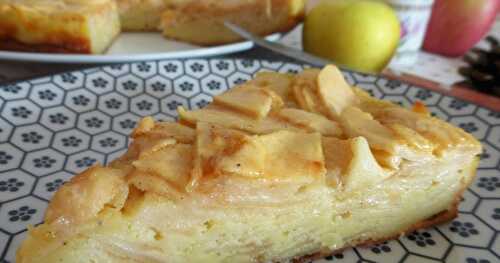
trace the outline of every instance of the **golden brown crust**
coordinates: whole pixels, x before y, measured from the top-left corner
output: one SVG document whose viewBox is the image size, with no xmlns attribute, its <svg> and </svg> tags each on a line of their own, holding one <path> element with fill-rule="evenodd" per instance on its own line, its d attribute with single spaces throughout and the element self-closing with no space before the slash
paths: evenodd
<svg viewBox="0 0 500 263">
<path fill-rule="evenodd" d="M 52 199 L 46 212 L 45 218 L 45 222 L 51 223 L 57 220 L 61 220 L 67 223 L 71 223 L 84 222 L 96 216 L 105 206 L 121 208 L 124 204 L 129 189 L 124 179 L 125 175 L 122 170 L 104 167 L 95 166 L 74 177 L 57 192 Z"/>
<path fill-rule="evenodd" d="M 16 28 L 17 27 L 0 24 L 0 50 L 26 52 L 49 53 L 72 54 L 93 54 L 90 39 L 83 37 L 77 37 L 61 32 L 46 37 L 46 40 L 41 43 L 24 43 L 17 40 L 15 36 Z M 118 36 L 117 34 L 110 42 L 113 42 Z"/>
<path fill-rule="evenodd" d="M 52 53 L 77 54 L 90 54 L 92 53 L 89 40 L 81 38 L 80 39 L 74 38 L 57 38 L 61 40 L 56 42 L 61 44 L 29 44 L 23 43 L 18 41 L 13 38 L 4 38 L 0 40 L 0 50 L 18 51 L 25 52 Z"/>
<path fill-rule="evenodd" d="M 27 1 L 0 1 L 0 50 L 28 52 L 58 53 L 69 54 L 85 54 L 100 53 L 105 50 L 119 31 L 119 21 L 115 2 L 111 0 L 75 1 L 60 0 L 54 1 L 47 0 L 41 1 Z"/>
</svg>

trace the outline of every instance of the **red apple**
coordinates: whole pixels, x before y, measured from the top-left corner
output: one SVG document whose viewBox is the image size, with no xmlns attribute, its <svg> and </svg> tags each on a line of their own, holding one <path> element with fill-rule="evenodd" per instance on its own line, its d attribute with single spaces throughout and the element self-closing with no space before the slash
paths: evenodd
<svg viewBox="0 0 500 263">
<path fill-rule="evenodd" d="M 436 0 L 434 4 L 433 10 L 424 43 L 424 49 L 430 52 L 454 57 L 463 55 L 472 47 L 488 32 L 496 17 L 497 11 L 500 7 L 500 0 Z"/>
</svg>

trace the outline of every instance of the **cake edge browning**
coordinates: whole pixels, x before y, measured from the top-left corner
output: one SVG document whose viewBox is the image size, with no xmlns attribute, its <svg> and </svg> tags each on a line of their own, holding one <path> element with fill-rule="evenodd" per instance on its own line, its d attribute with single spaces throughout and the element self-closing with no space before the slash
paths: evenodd
<svg viewBox="0 0 500 263">
<path fill-rule="evenodd" d="M 60 45 L 52 44 L 29 44 L 23 43 L 18 41 L 13 38 L 6 38 L 0 40 L 0 50 L 20 52 L 52 53 L 75 54 L 90 54 L 92 53 L 90 41 L 83 38 L 79 39 L 75 38 L 66 38 L 66 40 L 61 40 Z"/>
<path fill-rule="evenodd" d="M 100 54 L 106 52 L 117 38 L 120 32 L 120 27 L 116 3 L 112 0 L 107 0 L 97 4 L 66 6 L 59 7 L 49 6 L 38 11 L 36 3 L 32 8 L 23 3 L 5 4 L 0 2 L 0 50 L 8 51 L 65 54 Z"/>
<path fill-rule="evenodd" d="M 292 263 L 304 263 L 340 253 L 350 248 L 359 247 L 369 247 L 387 241 L 394 240 L 420 229 L 427 228 L 439 224 L 449 222 L 458 216 L 459 209 L 458 209 L 462 195 L 465 192 L 476 176 L 476 171 L 479 164 L 479 158 L 475 157 L 471 164 L 468 167 L 470 171 L 470 175 L 463 177 L 467 179 L 461 181 L 462 186 L 460 190 L 456 192 L 453 204 L 452 202 L 448 209 L 442 211 L 412 225 L 398 234 L 378 239 L 370 239 L 341 248 L 336 250 L 325 252 L 320 251 L 312 254 L 299 257 L 292 259 Z"/>
</svg>

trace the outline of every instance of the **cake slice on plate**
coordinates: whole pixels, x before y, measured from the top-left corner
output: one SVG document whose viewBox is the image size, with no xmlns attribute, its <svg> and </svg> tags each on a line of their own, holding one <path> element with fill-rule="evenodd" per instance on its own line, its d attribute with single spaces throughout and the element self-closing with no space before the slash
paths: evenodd
<svg viewBox="0 0 500 263">
<path fill-rule="evenodd" d="M 0 0 L 0 50 L 28 51 L 33 52 L 71 53 L 94 54 L 103 53 L 110 45 L 120 32 L 120 22 L 116 4 L 114 0 Z"/>
<path fill-rule="evenodd" d="M 381 241 L 455 217 L 460 196 L 474 177 L 481 147 L 478 141 L 462 130 L 429 115 L 424 106 L 418 104 L 413 111 L 373 98 L 360 89 L 349 86 L 335 66 L 327 66 L 324 70 L 309 69 L 297 75 L 270 73 L 259 73 L 256 78 L 215 98 L 212 104 L 203 109 L 190 111 L 180 108 L 180 122 L 155 122 L 150 118 L 143 119 L 132 135 L 134 141 L 126 154 L 106 167 L 95 166 L 77 176 L 58 190 L 48 208 L 44 224 L 31 229 L 17 253 L 17 262 L 95 262 L 269 262 L 323 255 L 348 247 Z"/>
<path fill-rule="evenodd" d="M 162 31 L 166 37 L 186 42 L 202 45 L 214 45 L 240 41 L 239 37 L 224 27 L 223 22 L 230 21 L 260 35 L 265 35 L 289 30 L 302 20 L 305 4 L 305 0 L 117 0 L 121 18 L 123 31 Z"/>
<path fill-rule="evenodd" d="M 160 27 L 166 37 L 200 45 L 216 45 L 239 41 L 241 38 L 223 26 L 224 21 L 228 21 L 240 26 L 253 33 L 263 36 L 278 32 L 285 32 L 291 29 L 301 21 L 304 14 L 305 0 L 200 0 L 196 1 L 186 1 L 186 3 L 169 8 L 162 15 Z"/>
<path fill-rule="evenodd" d="M 227 20 L 239 25 L 257 34 L 264 35 L 288 30 L 301 21 L 304 8 L 304 0 L 114 0 L 0 0 L 0 50 L 37 52 L 94 54 L 104 53 L 121 31 L 163 31 L 166 37 L 200 45 L 213 45 L 235 42 L 241 39 L 223 27 L 223 22 Z"/>
</svg>

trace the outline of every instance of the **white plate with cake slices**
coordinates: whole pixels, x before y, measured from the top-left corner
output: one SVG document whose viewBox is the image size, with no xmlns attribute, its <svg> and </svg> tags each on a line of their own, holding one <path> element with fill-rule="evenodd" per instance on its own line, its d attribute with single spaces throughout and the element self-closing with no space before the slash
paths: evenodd
<svg viewBox="0 0 500 263">
<path fill-rule="evenodd" d="M 160 34 L 156 33 L 135 33 L 127 32 L 121 34 L 105 54 L 94 55 L 82 54 L 64 54 L 42 53 L 26 52 L 0 51 L 0 60 L 31 61 L 35 62 L 88 64 L 103 63 L 117 63 L 150 60 L 170 59 L 179 58 L 190 58 L 206 56 L 223 55 L 247 50 L 253 48 L 253 43 L 248 41 L 222 45 L 205 47 L 177 41 L 166 39 Z M 276 41 L 280 38 L 281 34 L 277 33 L 268 36 L 266 39 L 272 41 Z"/>
</svg>

